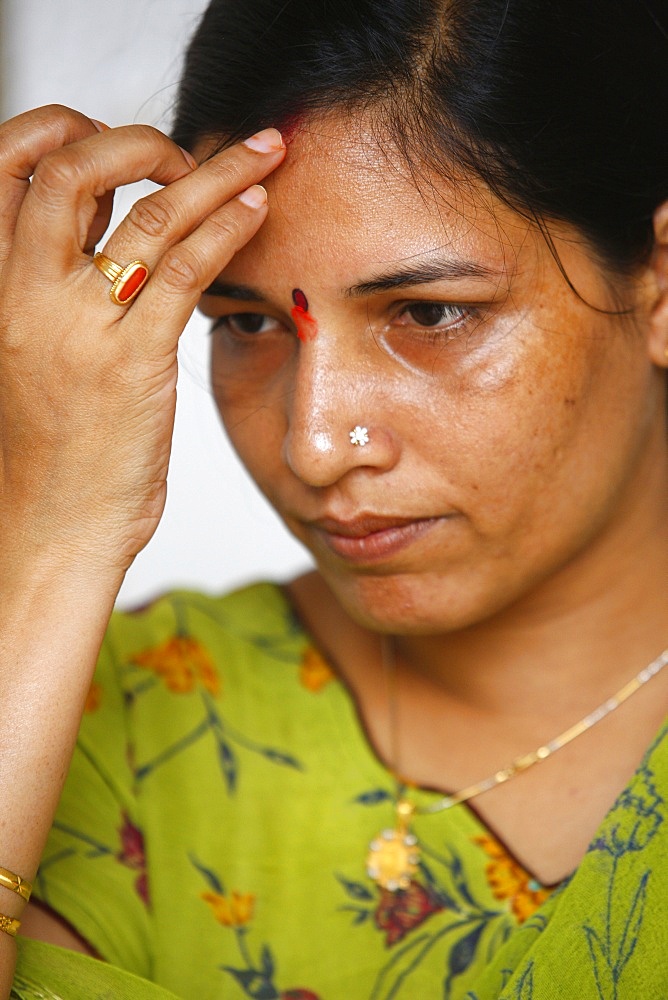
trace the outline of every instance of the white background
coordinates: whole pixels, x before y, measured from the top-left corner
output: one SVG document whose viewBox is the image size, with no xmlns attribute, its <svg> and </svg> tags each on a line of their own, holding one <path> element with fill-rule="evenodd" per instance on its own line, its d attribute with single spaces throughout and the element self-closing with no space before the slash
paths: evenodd
<svg viewBox="0 0 668 1000">
<path fill-rule="evenodd" d="M 112 126 L 135 121 L 151 123 L 168 131 L 183 50 L 206 0 L 2 0 L 2 118 L 7 118 L 29 108 L 52 102 L 68 104 Z M 153 540 L 131 568 L 119 599 L 124 605 L 140 602 L 174 585 L 217 591 L 247 580 L 270 577 L 284 579 L 309 564 L 305 551 L 289 536 L 241 468 L 220 427 L 207 382 L 206 323 L 196 316 L 181 339 L 176 428 L 165 515 Z M 118 201 L 121 212 L 143 191 L 130 188 Z"/>
</svg>

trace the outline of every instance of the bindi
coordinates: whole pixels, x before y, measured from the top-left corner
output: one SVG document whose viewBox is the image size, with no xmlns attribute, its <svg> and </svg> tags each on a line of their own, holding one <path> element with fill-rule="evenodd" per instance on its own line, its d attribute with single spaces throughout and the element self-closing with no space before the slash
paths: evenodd
<svg viewBox="0 0 668 1000">
<path fill-rule="evenodd" d="M 298 288 L 292 289 L 292 297 L 294 305 L 291 311 L 291 315 L 295 323 L 299 339 L 303 341 L 309 341 L 315 339 L 317 332 L 317 323 L 314 317 L 310 313 L 308 307 L 308 301 L 304 292 Z"/>
</svg>

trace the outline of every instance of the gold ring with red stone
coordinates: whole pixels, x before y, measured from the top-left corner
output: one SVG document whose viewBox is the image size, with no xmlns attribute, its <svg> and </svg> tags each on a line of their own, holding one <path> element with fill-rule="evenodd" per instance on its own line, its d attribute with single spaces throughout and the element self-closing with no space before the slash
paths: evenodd
<svg viewBox="0 0 668 1000">
<path fill-rule="evenodd" d="M 94 265 L 113 283 L 110 292 L 110 298 L 116 304 L 122 306 L 129 305 L 137 296 L 149 278 L 149 266 L 141 260 L 137 259 L 123 267 L 113 261 L 105 255 L 99 252 L 93 258 Z"/>
</svg>

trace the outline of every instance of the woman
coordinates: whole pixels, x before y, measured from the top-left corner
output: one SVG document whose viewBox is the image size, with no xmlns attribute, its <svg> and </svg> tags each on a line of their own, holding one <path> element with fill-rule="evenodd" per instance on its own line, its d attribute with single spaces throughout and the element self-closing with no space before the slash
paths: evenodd
<svg viewBox="0 0 668 1000">
<path fill-rule="evenodd" d="M 666 17 L 660 2 L 536 5 L 515 1 L 211 4 L 189 49 L 176 120 L 175 141 L 139 126 L 111 131 L 63 108 L 36 111 L 3 127 L 2 337 L 2 704 L 20 707 L 4 714 L 2 864 L 4 996 L 9 994 L 18 916 L 25 939 L 13 988 L 23 997 L 38 983 L 60 996 L 549 998 L 666 997 L 665 861 L 668 754 L 665 729 L 668 537 L 667 499 L 668 233 Z M 197 301 L 212 321 L 212 381 L 222 420 L 248 470 L 317 562 L 317 571 L 282 588 L 263 583 L 221 599 L 177 592 L 136 615 L 109 617 L 123 574 L 160 520 L 169 447 L 178 334 Z M 145 175 L 166 186 L 137 205 L 91 260 L 107 221 L 107 191 Z M 48 844 L 43 848 L 83 709 L 81 736 Z M 22 913 L 25 894 L 43 851 L 34 904 Z"/>
</svg>

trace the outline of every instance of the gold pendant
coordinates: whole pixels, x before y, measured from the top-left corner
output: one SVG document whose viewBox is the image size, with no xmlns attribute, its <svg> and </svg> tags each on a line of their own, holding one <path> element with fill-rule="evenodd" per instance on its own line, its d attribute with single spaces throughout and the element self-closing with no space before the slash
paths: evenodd
<svg viewBox="0 0 668 1000">
<path fill-rule="evenodd" d="M 385 829 L 371 842 L 366 864 L 367 873 L 379 886 L 392 892 L 407 889 L 418 868 L 420 853 L 417 838 L 410 830 L 410 821 L 415 807 L 405 799 L 400 799 L 396 805 L 397 817 L 396 829 Z"/>
</svg>

